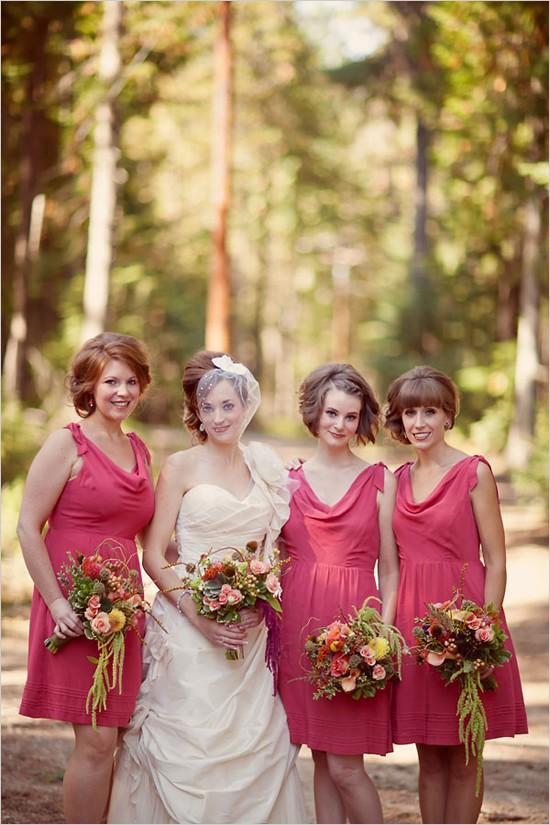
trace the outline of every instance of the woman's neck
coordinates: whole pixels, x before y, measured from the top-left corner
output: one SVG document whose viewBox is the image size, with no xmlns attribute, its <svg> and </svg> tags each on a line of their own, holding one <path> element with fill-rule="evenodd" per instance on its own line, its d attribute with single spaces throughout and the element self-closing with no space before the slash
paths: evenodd
<svg viewBox="0 0 550 825">
<path fill-rule="evenodd" d="M 420 467 L 428 468 L 439 467 L 444 467 L 449 464 L 450 459 L 457 451 L 443 440 L 429 449 L 415 450 L 416 460 L 416 464 Z"/>
<path fill-rule="evenodd" d="M 227 465 L 233 465 L 242 462 L 242 455 L 240 442 L 236 442 L 228 444 L 221 444 L 208 441 L 202 445 L 202 447 L 207 457 L 212 460 Z"/>
<path fill-rule="evenodd" d="M 335 467 L 347 467 L 358 462 L 358 458 L 350 449 L 348 445 L 332 448 L 328 446 L 323 442 L 319 440 L 317 444 L 317 449 L 312 459 L 313 462 L 323 465 L 329 465 Z"/>
<path fill-rule="evenodd" d="M 126 436 L 121 426 L 121 422 L 117 421 L 113 422 L 103 416 L 97 412 L 86 419 L 81 426 L 87 435 L 98 436 L 103 436 L 114 441 L 118 440 L 122 437 Z"/>
</svg>

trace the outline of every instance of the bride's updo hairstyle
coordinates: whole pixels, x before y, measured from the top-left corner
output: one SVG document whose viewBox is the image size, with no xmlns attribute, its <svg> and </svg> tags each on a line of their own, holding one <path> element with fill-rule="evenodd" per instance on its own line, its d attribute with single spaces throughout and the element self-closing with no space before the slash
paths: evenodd
<svg viewBox="0 0 550 825">
<path fill-rule="evenodd" d="M 460 405 L 458 389 L 452 380 L 445 373 L 426 365 L 415 367 L 401 375 L 393 381 L 388 390 L 385 412 L 385 427 L 393 438 L 403 444 L 409 444 L 402 422 L 402 414 L 407 409 L 417 407 L 433 407 L 441 409 L 449 416 L 449 430 L 454 426 L 455 419 L 459 412 Z"/>
<path fill-rule="evenodd" d="M 258 383 L 250 371 L 242 364 L 233 361 L 226 353 L 208 350 L 196 352 L 185 365 L 182 381 L 184 396 L 184 423 L 188 429 L 201 444 L 207 440 L 207 434 L 201 427 L 200 408 L 202 402 L 218 383 L 225 381 L 230 383 L 245 411 L 242 426 L 243 432 L 259 407 L 260 401 L 260 392 Z"/>
<path fill-rule="evenodd" d="M 379 418 L 380 408 L 372 389 L 367 382 L 354 367 L 348 364 L 333 363 L 321 366 L 312 371 L 303 381 L 299 390 L 299 411 L 306 426 L 313 435 L 317 437 L 319 422 L 323 409 L 327 392 L 333 389 L 339 390 L 359 398 L 361 406 L 357 431 L 355 437 L 358 443 L 365 445 L 368 441 L 374 443 L 379 426 Z"/>
</svg>

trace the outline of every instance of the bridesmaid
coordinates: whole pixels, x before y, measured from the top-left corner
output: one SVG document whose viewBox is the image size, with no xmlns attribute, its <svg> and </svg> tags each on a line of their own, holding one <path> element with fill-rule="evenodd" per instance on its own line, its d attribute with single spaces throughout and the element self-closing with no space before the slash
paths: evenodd
<svg viewBox="0 0 550 825">
<path fill-rule="evenodd" d="M 129 724 L 141 679 L 141 643 L 135 634 L 127 633 L 122 695 L 116 690 L 109 692 L 107 710 L 98 712 L 96 731 L 84 707 L 94 668 L 86 657 L 97 655 L 97 644 L 83 637 L 82 622 L 72 609 L 56 577 L 69 551 L 91 555 L 105 537 L 114 539 L 125 548 L 125 561 L 142 577 L 134 538 L 152 518 L 154 501 L 148 449 L 137 435 L 122 431 L 122 424 L 134 410 L 151 380 L 147 355 L 141 343 L 132 337 L 107 331 L 87 341 L 75 357 L 67 381 L 75 410 L 83 424 L 72 423 L 50 434 L 30 466 L 17 527 L 23 556 L 35 586 L 31 611 L 27 678 L 20 709 L 21 715 L 72 722 L 76 742 L 64 775 L 64 809 L 67 823 L 95 823 L 104 821 L 109 792 L 118 729 Z M 47 651 L 42 641 L 53 633 L 71 642 L 54 655 Z M 44 539 L 41 534 L 46 521 L 49 525 Z"/>
<path fill-rule="evenodd" d="M 330 700 L 314 700 L 311 684 L 304 680 L 303 650 L 307 634 L 360 606 L 368 595 L 379 596 L 373 570 L 378 565 L 383 620 L 393 622 L 398 580 L 398 562 L 391 524 L 396 481 L 382 463 L 367 464 L 351 451 L 351 444 L 373 442 L 378 428 L 379 406 L 367 381 L 349 364 L 328 364 L 315 369 L 303 382 L 300 389 L 300 410 L 304 423 L 317 440 L 317 453 L 291 474 L 297 488 L 292 496 L 290 517 L 282 531 L 282 548 L 290 559 L 283 581 L 283 619 L 279 690 L 286 710 L 292 743 L 308 745 L 313 751 L 316 819 L 318 823 L 382 823 L 382 810 L 377 790 L 364 769 L 363 753 L 385 754 L 392 750 L 390 726 L 390 689 L 379 692 L 375 698 L 357 701 L 341 693 Z"/>
<path fill-rule="evenodd" d="M 490 466 L 483 456 L 466 454 L 446 443 L 446 432 L 452 428 L 460 406 L 457 388 L 448 376 L 428 366 L 419 366 L 398 377 L 388 390 L 385 425 L 394 439 L 415 449 L 415 461 L 404 464 L 395 472 L 398 480 L 394 527 L 400 560 L 400 577 L 396 623 L 410 646 L 415 645 L 412 633 L 415 617 L 425 614 L 426 602 L 443 602 L 451 596 L 452 586 L 459 586 L 463 564 L 467 562 L 462 595 L 480 605 L 491 602 L 501 610 L 506 581 L 505 539 L 496 485 Z M 403 661 L 403 681 L 395 688 L 392 718 L 393 740 L 397 744 L 416 743 L 419 760 L 419 796 L 422 819 L 425 823 L 476 823 L 482 803 L 482 792 L 475 798 L 476 758 L 465 765 L 464 746 L 459 743 L 456 710 L 459 686 L 446 686 L 434 668 L 417 665 L 411 656 Z M 528 732 L 517 662 L 515 655 L 497 672 L 498 690 L 482 694 L 488 721 L 487 739 Z M 500 622 L 509 637 L 503 613 Z M 510 637 L 505 645 L 514 654 Z"/>
</svg>

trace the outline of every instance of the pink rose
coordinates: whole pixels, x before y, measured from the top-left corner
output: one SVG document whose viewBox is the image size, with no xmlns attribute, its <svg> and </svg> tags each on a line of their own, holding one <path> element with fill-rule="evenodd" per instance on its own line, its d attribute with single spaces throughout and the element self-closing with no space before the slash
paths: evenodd
<svg viewBox="0 0 550 825">
<path fill-rule="evenodd" d="M 474 613 L 470 612 L 466 618 L 466 625 L 471 629 L 475 631 L 481 627 L 482 622 L 481 618 Z"/>
<path fill-rule="evenodd" d="M 231 589 L 227 596 L 227 603 L 231 605 L 237 604 L 244 599 L 242 592 L 237 589 Z"/>
<path fill-rule="evenodd" d="M 340 655 L 333 658 L 330 669 L 331 675 L 337 677 L 342 676 L 348 672 L 349 666 L 349 657 L 344 655 Z"/>
<path fill-rule="evenodd" d="M 100 607 L 100 598 L 96 595 L 92 595 L 88 601 L 87 607 L 85 611 L 85 618 L 89 620 L 93 619 L 99 611 Z"/>
<path fill-rule="evenodd" d="M 490 627 L 481 627 L 475 631 L 475 636 L 476 640 L 483 643 L 491 642 L 494 637 L 494 630 Z"/>
<path fill-rule="evenodd" d="M 143 605 L 143 601 L 142 597 L 138 594 L 133 594 L 128 600 L 128 605 L 135 608 L 136 607 L 140 607 Z"/>
<path fill-rule="evenodd" d="M 209 597 L 204 597 L 204 603 L 208 606 L 211 611 L 215 611 L 220 608 L 222 604 L 219 600 L 213 599 L 207 598 Z"/>
<path fill-rule="evenodd" d="M 110 622 L 107 613 L 103 612 L 99 612 L 91 621 L 91 626 L 94 632 L 98 633 L 100 635 L 110 635 L 111 629 Z"/>
<path fill-rule="evenodd" d="M 372 674 L 373 679 L 378 680 L 383 680 L 386 676 L 386 670 L 382 665 L 378 664 L 373 667 Z"/>
<path fill-rule="evenodd" d="M 218 597 L 218 601 L 222 604 L 226 604 L 228 601 L 228 597 L 232 590 L 231 586 L 228 584 L 223 584 L 220 590 Z"/>
<path fill-rule="evenodd" d="M 364 645 L 359 651 L 360 656 L 365 659 L 366 663 L 371 666 L 375 664 L 376 660 L 372 648 L 368 645 Z"/>
<path fill-rule="evenodd" d="M 249 566 L 251 572 L 255 575 L 260 575 L 268 572 L 269 566 L 264 562 L 258 559 L 252 559 Z"/>
<path fill-rule="evenodd" d="M 270 593 L 276 597 L 282 596 L 282 589 L 278 577 L 274 573 L 270 573 L 267 577 L 265 583 L 267 588 Z"/>
</svg>

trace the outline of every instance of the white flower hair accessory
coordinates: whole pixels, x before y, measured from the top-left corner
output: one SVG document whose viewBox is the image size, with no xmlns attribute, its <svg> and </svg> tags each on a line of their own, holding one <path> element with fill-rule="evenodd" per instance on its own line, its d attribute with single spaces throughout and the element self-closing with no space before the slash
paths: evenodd
<svg viewBox="0 0 550 825">
<path fill-rule="evenodd" d="M 241 363 L 237 362 L 234 362 L 230 356 L 224 354 L 223 356 L 212 358 L 212 363 L 218 368 L 226 372 L 241 375 L 245 375 L 248 371 L 247 367 Z"/>
</svg>

